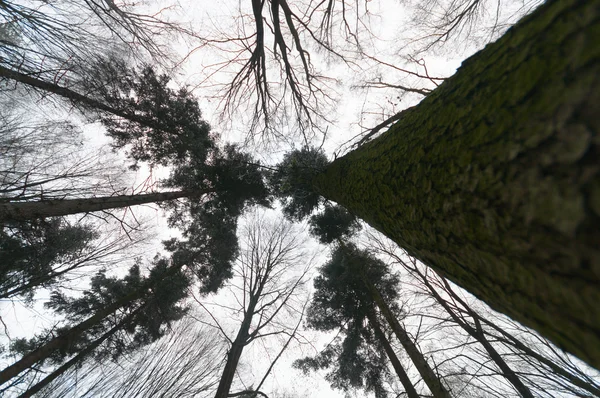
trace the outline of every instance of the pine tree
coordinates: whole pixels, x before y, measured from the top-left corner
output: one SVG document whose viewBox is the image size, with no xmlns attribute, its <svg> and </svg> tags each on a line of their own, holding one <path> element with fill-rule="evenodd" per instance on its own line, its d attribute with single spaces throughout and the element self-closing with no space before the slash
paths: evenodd
<svg viewBox="0 0 600 398">
<path fill-rule="evenodd" d="M 98 235 L 90 226 L 77 225 L 71 226 L 59 218 L 52 218 L 47 220 L 17 223 L 12 223 L 0 231 L 0 294 L 0 298 L 8 297 L 19 294 L 25 294 L 27 299 L 31 297 L 33 287 L 50 286 L 61 274 L 56 272 L 54 268 L 57 263 L 68 261 L 72 258 L 77 258 Z"/>
<path fill-rule="evenodd" d="M 157 340 L 166 332 L 166 326 L 179 319 L 186 313 L 186 309 L 179 304 L 182 299 L 186 297 L 190 279 L 182 270 L 182 264 L 174 264 L 166 258 L 156 257 L 147 276 L 143 276 L 138 263 L 130 268 L 128 274 L 122 279 L 107 276 L 105 272 L 100 272 L 92 278 L 90 289 L 86 290 L 81 297 L 71 298 L 55 290 L 46 306 L 65 316 L 69 323 L 54 330 L 48 330 L 30 339 L 18 339 L 11 344 L 11 353 L 23 355 L 21 359 L 0 372 L 0 385 L 31 366 L 60 365 L 69 357 L 84 351 L 100 339 L 104 344 L 101 349 L 95 348 L 94 356 L 100 359 L 109 357 L 115 359 L 126 353 Z M 112 328 L 117 324 L 121 326 L 112 332 Z M 63 373 L 69 368 L 62 368 Z M 110 329 L 110 336 L 106 335 Z"/>
<path fill-rule="evenodd" d="M 340 330 L 345 338 L 337 338 L 314 358 L 306 358 L 296 361 L 294 366 L 300 368 L 306 372 L 312 369 L 333 369 L 327 374 L 327 379 L 333 387 L 347 391 L 351 388 L 362 388 L 373 393 L 378 397 L 387 397 L 384 382 L 390 375 L 387 366 L 387 359 L 391 362 L 409 397 L 418 397 L 416 390 L 399 361 L 380 323 L 375 304 L 362 279 L 360 268 L 365 267 L 364 271 L 391 304 L 397 297 L 399 279 L 388 268 L 383 262 L 375 261 L 365 264 L 358 257 L 348 256 L 345 247 L 340 245 L 333 251 L 331 259 L 322 267 L 314 282 L 315 291 L 307 314 L 307 326 L 322 331 Z M 398 317 L 400 315 L 398 306 L 391 305 Z"/>
</svg>

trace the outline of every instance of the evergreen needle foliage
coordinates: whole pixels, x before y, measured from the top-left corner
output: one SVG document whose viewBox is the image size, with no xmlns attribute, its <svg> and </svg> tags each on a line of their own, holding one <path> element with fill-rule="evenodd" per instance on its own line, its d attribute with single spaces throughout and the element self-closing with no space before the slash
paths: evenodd
<svg viewBox="0 0 600 398">
<path fill-rule="evenodd" d="M 315 190 L 312 184 L 315 176 L 322 172 L 329 162 L 326 156 L 322 150 L 310 147 L 305 147 L 299 150 L 295 150 L 287 153 L 281 163 L 279 163 L 275 172 L 271 174 L 269 179 L 275 193 L 282 203 L 284 213 L 291 219 L 299 221 L 310 215 L 315 208 L 321 203 L 323 199 Z"/>
<path fill-rule="evenodd" d="M 33 293 L 33 287 L 50 286 L 57 281 L 58 277 L 54 271 L 56 265 L 66 262 L 78 257 L 98 235 L 91 226 L 81 225 L 71 225 L 61 218 L 53 218 L 45 220 L 36 220 L 29 222 L 11 223 L 0 230 L 0 293 L 0 297 L 4 297 L 21 286 L 31 286 L 31 289 L 22 291 L 26 299 L 31 300 Z"/>
<path fill-rule="evenodd" d="M 90 287 L 80 297 L 70 297 L 59 291 L 54 291 L 45 306 L 66 318 L 67 323 L 58 328 L 47 330 L 30 339 L 18 339 L 12 343 L 10 349 L 14 354 L 25 355 L 42 346 L 49 341 L 60 337 L 74 326 L 88 318 L 93 314 L 124 299 L 128 299 L 117 312 L 105 317 L 76 338 L 66 341 L 48 357 L 37 363 L 40 365 L 48 361 L 54 365 L 60 364 L 70 356 L 76 354 L 116 325 L 122 324 L 118 332 L 112 335 L 93 355 L 98 359 L 108 357 L 116 359 L 125 353 L 133 351 L 156 340 L 164 335 L 171 323 L 183 317 L 187 310 L 179 304 L 187 295 L 190 279 L 179 269 L 174 268 L 167 259 L 158 257 L 153 260 L 153 266 L 147 275 L 143 275 L 139 264 L 134 265 L 123 278 L 107 276 L 105 271 L 98 272 L 92 279 Z"/>
<path fill-rule="evenodd" d="M 369 318 L 377 315 L 375 304 L 362 279 L 362 274 L 366 275 L 379 290 L 388 303 L 394 303 L 398 295 L 399 278 L 390 271 L 388 266 L 365 251 L 360 250 L 351 244 L 345 244 L 336 246 L 329 261 L 322 266 L 314 282 L 315 291 L 307 313 L 307 325 L 311 328 L 322 331 L 339 331 L 340 335 L 320 353 L 316 356 L 297 360 L 293 365 L 305 372 L 320 369 L 331 369 L 326 378 L 333 387 L 347 392 L 354 388 L 361 388 L 374 392 L 377 397 L 387 397 L 384 385 L 386 378 L 390 376 L 384 349 L 369 322 Z M 396 313 L 400 313 L 399 307 L 393 306 Z"/>
</svg>

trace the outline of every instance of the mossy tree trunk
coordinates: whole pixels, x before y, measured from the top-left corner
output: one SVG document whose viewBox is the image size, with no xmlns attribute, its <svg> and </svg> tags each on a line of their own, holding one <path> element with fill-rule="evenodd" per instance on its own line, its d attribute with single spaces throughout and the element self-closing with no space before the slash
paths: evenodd
<svg viewBox="0 0 600 398">
<path fill-rule="evenodd" d="M 600 2 L 596 0 L 558 0 L 547 2 L 494 43 L 467 60 L 457 72 L 417 106 L 407 110 L 387 133 L 332 163 L 313 183 L 317 191 L 325 197 L 341 204 L 395 241 L 412 255 L 483 300 L 493 308 L 534 329 L 564 349 L 600 369 L 600 118 Z"/>
</svg>

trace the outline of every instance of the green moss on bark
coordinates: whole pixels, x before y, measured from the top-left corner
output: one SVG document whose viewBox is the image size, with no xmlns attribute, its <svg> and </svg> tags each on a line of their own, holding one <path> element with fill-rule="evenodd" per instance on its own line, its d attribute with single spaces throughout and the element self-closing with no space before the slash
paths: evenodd
<svg viewBox="0 0 600 398">
<path fill-rule="evenodd" d="M 315 181 L 315 187 L 322 195 L 341 204 L 394 240 L 407 251 L 485 301 L 494 308 L 535 329 L 559 346 L 600 369 L 600 187 L 600 116 L 600 1 L 559 0 L 547 3 L 506 33 L 502 38 L 464 62 L 460 70 L 418 105 L 408 111 L 387 133 L 332 163 Z"/>
</svg>

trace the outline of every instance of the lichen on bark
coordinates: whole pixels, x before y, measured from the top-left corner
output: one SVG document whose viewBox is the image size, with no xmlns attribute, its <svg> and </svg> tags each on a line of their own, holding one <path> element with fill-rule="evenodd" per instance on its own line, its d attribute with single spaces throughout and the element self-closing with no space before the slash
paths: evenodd
<svg viewBox="0 0 600 398">
<path fill-rule="evenodd" d="M 562 348 L 600 369 L 600 118 L 600 1 L 557 0 L 546 3 L 511 29 L 499 40 L 465 61 L 459 70 L 417 106 L 404 112 L 402 117 L 388 132 L 332 163 L 314 182 L 315 189 L 325 197 L 341 204 L 395 241 L 411 254 L 486 302 L 492 307 L 533 328 Z"/>
</svg>

